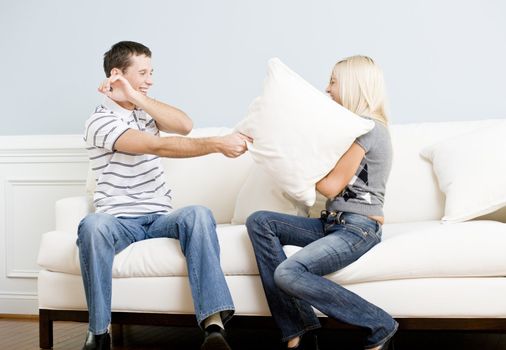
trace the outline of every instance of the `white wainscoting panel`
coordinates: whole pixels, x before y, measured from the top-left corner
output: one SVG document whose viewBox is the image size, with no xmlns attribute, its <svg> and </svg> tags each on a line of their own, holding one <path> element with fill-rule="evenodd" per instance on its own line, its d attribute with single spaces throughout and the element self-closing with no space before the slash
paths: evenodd
<svg viewBox="0 0 506 350">
<path fill-rule="evenodd" d="M 0 136 L 0 314 L 37 314 L 37 289 L 36 280 L 39 269 L 36 262 L 41 235 L 55 228 L 54 207 L 55 201 L 62 198 L 84 194 L 88 165 L 88 158 L 81 135 L 52 135 L 44 136 Z"/>
</svg>

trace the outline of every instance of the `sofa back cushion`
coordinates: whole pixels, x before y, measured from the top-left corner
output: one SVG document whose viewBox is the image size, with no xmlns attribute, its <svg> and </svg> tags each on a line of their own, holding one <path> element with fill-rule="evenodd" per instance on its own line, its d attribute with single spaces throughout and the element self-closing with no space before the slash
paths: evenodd
<svg viewBox="0 0 506 350">
<path fill-rule="evenodd" d="M 471 121 L 406 124 L 391 125 L 390 128 L 394 152 L 392 169 L 387 186 L 384 208 L 386 221 L 391 223 L 398 222 L 423 221 L 428 220 L 440 220 L 444 214 L 444 196 L 439 189 L 431 162 L 423 158 L 420 153 L 424 148 L 456 135 L 462 134 L 482 127 L 498 125 L 503 121 L 491 119 Z"/>
<path fill-rule="evenodd" d="M 482 121 L 448 122 L 391 125 L 390 129 L 394 152 L 392 169 L 387 186 L 384 209 L 387 223 L 396 223 L 435 220 L 441 219 L 444 212 L 444 196 L 439 189 L 431 163 L 423 158 L 420 153 L 424 148 L 456 135 L 465 133 L 486 126 L 493 126 L 501 122 L 500 120 L 482 120 Z M 232 222 L 236 224 L 244 223 L 250 214 L 258 210 L 270 210 L 292 214 L 304 212 L 283 196 L 282 190 L 266 175 L 256 174 L 254 170 L 248 177 L 237 198 L 234 216 Z M 319 216 L 320 210 L 324 208 L 325 201 L 322 197 L 309 211 L 309 215 L 313 217 Z"/>
<path fill-rule="evenodd" d="M 438 181 L 439 187 L 445 195 L 445 214 L 442 220 L 446 222 L 460 222 L 469 220 L 495 211 L 506 206 L 506 162 L 501 161 L 506 153 L 506 119 L 503 119 L 503 124 L 490 127 L 482 127 L 470 132 L 447 139 L 422 151 L 422 155 L 433 163 L 433 169 Z"/>
<path fill-rule="evenodd" d="M 202 205 L 211 209 L 218 224 L 231 222 L 237 195 L 248 174 L 253 162 L 248 152 L 237 158 L 228 158 L 221 154 L 210 154 L 205 156 L 192 158 L 166 158 L 161 161 L 164 166 L 167 183 L 172 190 L 172 199 L 173 208 L 179 208 L 190 205 Z M 188 137 L 203 137 L 228 134 L 233 130 L 228 128 L 200 128 L 192 131 Z"/>
<path fill-rule="evenodd" d="M 444 196 L 440 191 L 430 162 L 423 158 L 420 153 L 424 148 L 456 135 L 472 131 L 480 127 L 493 126 L 502 121 L 492 119 L 475 121 L 404 124 L 390 125 L 394 153 L 392 170 L 387 186 L 384 209 L 386 222 L 393 223 L 442 219 L 444 212 Z M 237 197 L 253 165 L 251 156 L 247 153 L 238 158 L 230 159 L 220 154 L 213 154 L 197 158 L 181 159 L 163 159 L 168 186 L 172 189 L 174 208 L 195 204 L 204 205 L 212 210 L 218 223 L 229 223 L 232 219 L 236 205 L 242 214 L 236 223 L 241 223 L 247 216 L 249 211 L 265 209 L 278 210 L 275 203 L 262 203 L 262 198 L 268 201 L 279 196 L 261 195 L 262 190 L 269 190 L 271 186 L 248 184 L 249 188 L 255 188 L 257 201 L 252 202 L 251 196 Z M 195 130 L 189 135 L 195 137 L 226 134 L 232 130 L 228 128 L 204 128 Z M 288 208 L 293 212 L 293 206 L 285 203 L 278 211 Z M 323 201 L 317 201 L 317 205 L 323 206 Z M 258 208 L 250 207 L 253 202 Z M 87 191 L 93 192 L 92 185 Z M 248 204 L 248 208 L 240 208 Z M 313 208 L 314 213 L 320 212 Z M 91 186 L 95 181 L 90 181 Z"/>
</svg>

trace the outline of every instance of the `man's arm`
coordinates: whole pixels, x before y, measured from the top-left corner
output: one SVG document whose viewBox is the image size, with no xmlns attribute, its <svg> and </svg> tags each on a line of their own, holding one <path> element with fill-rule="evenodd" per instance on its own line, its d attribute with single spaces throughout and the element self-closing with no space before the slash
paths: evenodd
<svg viewBox="0 0 506 350">
<path fill-rule="evenodd" d="M 128 102 L 147 112 L 155 121 L 159 130 L 167 132 L 171 132 L 186 135 L 193 129 L 193 122 L 182 110 L 151 98 L 132 88 L 131 84 L 120 74 L 113 75 L 102 82 L 97 90 L 117 102 Z"/>
<path fill-rule="evenodd" d="M 246 141 L 252 141 L 248 137 L 239 133 L 233 133 L 225 136 L 221 136 L 204 138 L 190 138 L 177 136 L 161 137 L 156 136 L 140 131 L 133 129 L 129 129 L 120 136 L 116 141 L 114 146 L 115 150 L 123 152 L 139 154 L 151 154 L 163 157 L 178 158 L 194 157 L 219 152 L 230 158 L 234 158 L 239 156 L 247 150 Z"/>
<path fill-rule="evenodd" d="M 159 130 L 167 132 L 172 132 L 184 135 L 186 135 L 193 129 L 193 122 L 182 110 L 151 98 L 136 91 L 135 90 L 132 99 L 132 103 L 147 112 L 155 121 Z"/>
</svg>

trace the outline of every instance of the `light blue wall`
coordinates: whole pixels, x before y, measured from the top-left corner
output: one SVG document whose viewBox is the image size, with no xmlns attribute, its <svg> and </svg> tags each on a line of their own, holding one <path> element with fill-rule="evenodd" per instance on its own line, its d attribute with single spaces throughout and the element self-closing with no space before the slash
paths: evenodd
<svg viewBox="0 0 506 350">
<path fill-rule="evenodd" d="M 268 58 L 277 56 L 318 88 L 324 89 L 332 66 L 337 59 L 358 53 L 370 55 L 383 67 L 387 81 L 393 123 L 506 117 L 506 2 L 501 0 L 352 1 L 262 0 L 247 1 L 231 0 L 140 1 L 0 0 L 0 61 L 1 75 L 0 94 L 2 124 L 0 135 L 81 133 L 84 121 L 102 97 L 95 90 L 102 78 L 102 54 L 114 43 L 121 40 L 141 41 L 152 49 L 155 81 L 151 96 L 182 108 L 193 118 L 197 127 L 225 125 L 232 126 L 244 116 L 251 100 L 260 92 Z"/>
</svg>

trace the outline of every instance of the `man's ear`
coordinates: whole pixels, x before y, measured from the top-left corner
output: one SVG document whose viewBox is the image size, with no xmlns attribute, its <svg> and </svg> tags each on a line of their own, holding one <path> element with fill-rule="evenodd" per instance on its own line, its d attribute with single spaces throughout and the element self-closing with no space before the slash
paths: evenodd
<svg viewBox="0 0 506 350">
<path fill-rule="evenodd" d="M 111 68 L 111 75 L 122 75 L 122 71 L 121 70 L 117 68 L 113 68 L 112 70 Z"/>
</svg>

